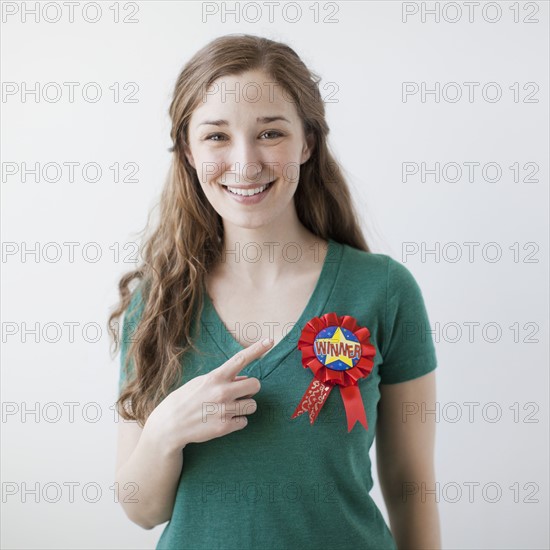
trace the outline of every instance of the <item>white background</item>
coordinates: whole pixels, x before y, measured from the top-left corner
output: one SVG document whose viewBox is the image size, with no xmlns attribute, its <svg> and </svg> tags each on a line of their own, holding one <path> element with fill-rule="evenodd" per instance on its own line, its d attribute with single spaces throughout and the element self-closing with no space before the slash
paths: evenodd
<svg viewBox="0 0 550 550">
<path fill-rule="evenodd" d="M 313 2 L 301 2 L 301 16 L 292 8 L 277 7 L 273 23 L 263 3 L 251 3 L 263 10 L 256 24 L 254 6 L 236 22 L 233 14 L 205 16 L 201 2 L 138 2 L 135 23 L 114 22 L 113 2 L 99 2 L 103 14 L 95 24 L 82 19 L 96 17 L 93 7 L 76 6 L 72 24 L 67 7 L 55 2 L 39 17 L 21 14 L 36 4 L 4 2 L 2 8 L 2 296 L 2 548 L 154 548 L 164 526 L 146 532 L 129 521 L 112 496 L 117 433 L 112 407 L 117 395 L 119 357 L 110 357 L 105 321 L 117 298 L 117 279 L 135 265 L 114 257 L 114 249 L 134 240 L 159 196 L 170 160 L 168 107 L 177 75 L 192 54 L 211 39 L 225 33 L 246 32 L 280 40 L 292 46 L 334 94 L 327 108 L 331 145 L 347 173 L 373 251 L 389 254 L 407 265 L 421 286 L 435 334 L 439 366 L 437 373 L 439 412 L 436 457 L 443 548 L 548 548 L 548 2 L 517 3 L 518 23 L 510 1 L 477 6 L 471 23 L 466 5 L 458 3 L 463 16 L 453 23 L 457 10 L 441 1 L 440 22 L 431 14 L 422 23 L 421 10 L 435 3 L 357 2 L 319 3 L 320 21 L 314 22 Z M 479 167 L 471 183 L 465 171 L 458 182 L 413 176 L 402 182 L 402 162 L 449 163 L 497 163 L 502 169 L 501 181 L 485 181 Z M 472 103 L 463 84 L 463 99 L 453 103 L 454 89 L 436 103 L 433 95 L 402 98 L 402 83 L 478 83 Z M 72 183 L 65 172 L 58 182 L 22 180 L 20 164 L 80 162 Z M 31 87 L 58 82 L 64 94 L 57 102 L 20 94 L 23 86 Z M 138 163 L 137 183 L 113 181 L 112 164 Z M 112 85 L 137 84 L 136 103 L 114 102 Z M 101 165 L 103 177 L 96 183 L 83 181 L 81 167 L 90 161 Z M 521 180 L 526 178 L 525 162 L 538 165 L 537 181 L 515 181 L 510 166 L 519 162 Z M 403 243 L 441 250 L 441 256 L 402 255 Z M 103 96 L 97 103 L 84 100 L 81 89 L 89 82 L 99 83 Z M 488 102 L 480 92 L 487 82 L 495 82 L 503 89 L 500 101 Z M 98 323 L 103 333 L 97 342 L 87 341 L 81 328 L 88 323 Z M 87 502 L 81 488 L 90 482 L 103 490 L 98 502 Z M 87 247 L 88 260 L 82 255 L 85 243 L 98 243 L 103 256 L 93 263 L 94 249 Z M 387 519 L 374 464 L 375 487 L 372 494 Z M 528 81 L 538 85 L 534 103 L 525 103 Z M 79 82 L 71 104 L 65 82 Z M 132 3 L 121 3 L 120 20 L 132 13 Z M 466 242 L 480 243 L 470 263 Z M 57 502 L 55 485 L 44 493 L 49 482 L 65 489 Z M 78 243 L 71 263 L 66 242 Z M 78 483 L 71 503 L 66 482 Z M 23 484 L 41 491 L 22 497 Z M 471 342 L 466 323 L 478 323 Z M 508 88 L 519 82 L 519 102 Z M 92 423 L 97 410 L 89 403 L 101 406 L 102 418 Z M 72 423 L 66 402 L 76 403 Z M 73 339 L 64 323 L 76 322 Z M 467 402 L 477 402 L 470 422 Z M 403 22 L 403 9 L 418 10 Z M 38 405 L 41 414 L 20 415 Z M 491 261 L 497 247 L 503 252 L 499 261 Z M 20 252 L 38 246 L 38 256 Z M 39 335 L 24 332 L 39 323 Z M 494 342 L 495 327 L 501 327 L 501 338 Z M 472 500 L 466 484 L 476 484 Z M 55 243 L 59 243 L 62 255 L 56 260 Z M 495 486 L 503 492 L 494 503 Z M 87 340 L 96 338 L 92 327 Z"/>
</svg>

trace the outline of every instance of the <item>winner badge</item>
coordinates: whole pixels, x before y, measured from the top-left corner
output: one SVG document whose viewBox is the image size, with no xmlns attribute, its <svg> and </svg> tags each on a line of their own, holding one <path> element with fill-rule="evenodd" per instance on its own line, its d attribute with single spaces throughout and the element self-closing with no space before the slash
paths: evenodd
<svg viewBox="0 0 550 550">
<path fill-rule="evenodd" d="M 320 317 L 315 317 L 308 321 L 302 332 L 297 347 L 301 350 L 303 367 L 311 369 L 314 378 L 305 392 L 292 417 L 296 418 L 307 411 L 312 425 L 334 386 L 339 384 L 347 418 L 348 434 L 358 420 L 368 430 L 368 426 L 363 401 L 357 384 L 359 379 L 368 377 L 373 367 L 376 350 L 369 340 L 370 332 L 368 328 L 359 326 L 352 316 L 338 316 L 334 313 L 327 313 Z"/>
</svg>

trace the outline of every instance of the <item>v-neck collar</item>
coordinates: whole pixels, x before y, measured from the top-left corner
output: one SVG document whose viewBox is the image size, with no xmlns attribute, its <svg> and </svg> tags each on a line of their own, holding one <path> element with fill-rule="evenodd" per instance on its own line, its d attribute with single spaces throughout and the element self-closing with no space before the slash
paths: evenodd
<svg viewBox="0 0 550 550">
<path fill-rule="evenodd" d="M 291 330 L 269 351 L 261 357 L 253 361 L 243 368 L 242 373 L 252 373 L 262 378 L 272 371 L 290 353 L 297 348 L 299 337 L 305 325 L 312 317 L 321 316 L 335 285 L 342 261 L 344 246 L 328 237 L 327 253 L 315 287 L 305 308 Z M 231 334 L 218 314 L 206 290 L 204 290 L 204 302 L 201 321 L 204 330 L 208 331 L 212 340 L 228 359 L 245 348 Z"/>
</svg>

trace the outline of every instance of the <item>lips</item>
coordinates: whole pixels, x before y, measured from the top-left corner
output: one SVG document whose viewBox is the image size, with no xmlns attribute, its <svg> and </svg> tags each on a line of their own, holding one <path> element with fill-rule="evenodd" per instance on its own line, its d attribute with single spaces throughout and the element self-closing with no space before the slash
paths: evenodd
<svg viewBox="0 0 550 550">
<path fill-rule="evenodd" d="M 234 200 L 242 204 L 252 205 L 261 202 L 269 193 L 273 184 L 277 182 L 277 178 L 271 182 L 267 183 L 262 186 L 255 185 L 252 187 L 249 186 L 245 187 L 241 187 L 233 188 L 239 191 L 233 191 L 232 186 L 221 185 L 226 193 Z M 263 189 L 262 191 L 258 192 L 249 191 L 254 189 Z"/>
<path fill-rule="evenodd" d="M 246 198 L 256 197 L 257 196 L 262 195 L 267 192 L 276 180 L 272 181 L 262 185 L 255 184 L 254 186 L 246 186 L 234 187 L 230 185 L 225 185 L 221 184 L 225 191 L 231 195 Z M 249 190 L 253 190 L 260 189 L 263 188 L 263 190 L 259 192 L 251 193 L 253 194 L 244 193 L 242 192 Z M 234 192 L 233 189 L 240 191 L 241 192 Z"/>
<path fill-rule="evenodd" d="M 263 187 L 265 185 L 269 185 L 275 182 L 277 180 L 272 180 L 272 181 L 264 183 L 248 185 L 249 186 L 238 186 L 234 185 L 220 184 L 221 186 L 226 188 L 230 187 L 234 189 L 244 190 L 251 189 L 255 189 Z"/>
</svg>

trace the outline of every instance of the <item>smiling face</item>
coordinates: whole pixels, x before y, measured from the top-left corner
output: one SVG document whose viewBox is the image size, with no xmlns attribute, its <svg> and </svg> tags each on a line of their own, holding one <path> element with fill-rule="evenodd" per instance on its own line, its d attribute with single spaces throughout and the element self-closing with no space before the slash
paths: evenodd
<svg viewBox="0 0 550 550">
<path fill-rule="evenodd" d="M 292 199 L 298 185 L 300 165 L 307 161 L 311 154 L 312 139 L 306 139 L 300 117 L 288 93 L 269 76 L 262 71 L 251 71 L 238 75 L 223 76 L 213 83 L 191 116 L 188 131 L 188 144 L 185 153 L 188 160 L 195 169 L 202 188 L 210 203 L 223 220 L 240 227 L 257 228 L 289 215 L 294 206 Z"/>
</svg>

